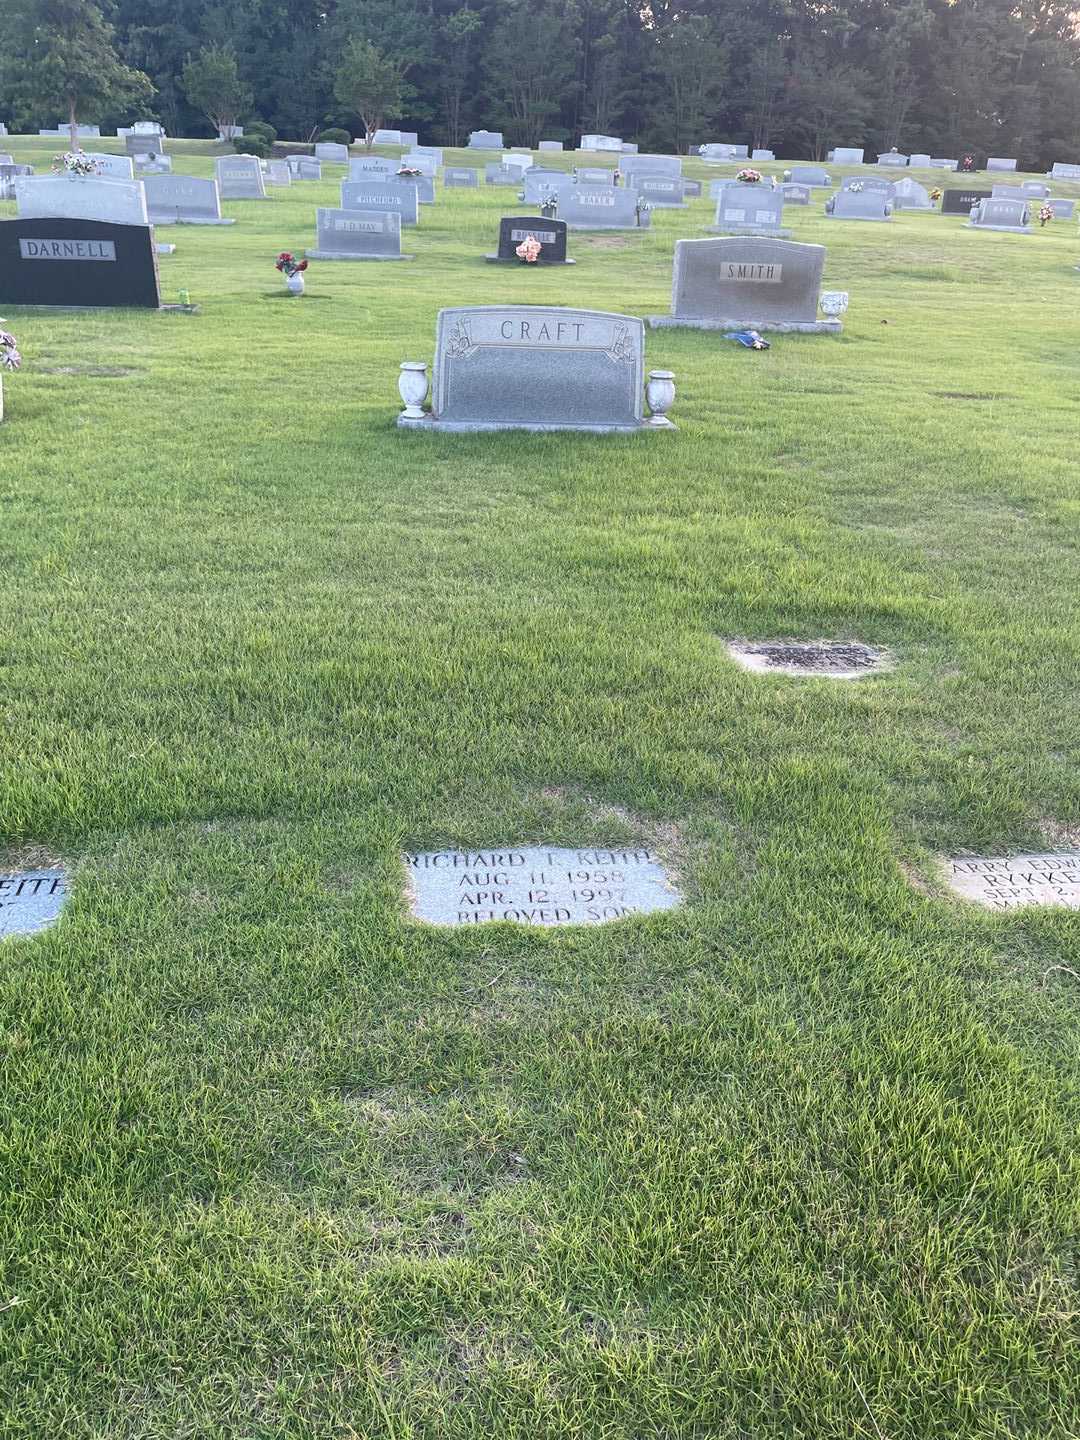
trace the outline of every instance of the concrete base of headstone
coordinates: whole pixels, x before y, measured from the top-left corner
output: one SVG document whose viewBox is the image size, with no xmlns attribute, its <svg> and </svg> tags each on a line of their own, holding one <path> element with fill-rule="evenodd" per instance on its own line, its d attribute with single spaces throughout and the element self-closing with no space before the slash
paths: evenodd
<svg viewBox="0 0 1080 1440">
<path fill-rule="evenodd" d="M 316 249 L 307 249 L 304 253 L 306 258 L 327 261 L 406 261 L 416 259 L 415 254 L 358 254 L 328 251 Z"/>
<path fill-rule="evenodd" d="M 764 320 L 693 318 L 682 318 L 670 315 L 646 317 L 650 328 L 688 328 L 711 331 L 744 330 L 754 329 L 760 332 L 816 334 L 842 334 L 842 322 L 833 320 L 793 322 L 780 322 Z"/>
<path fill-rule="evenodd" d="M 512 264 L 527 269 L 552 268 L 562 265 L 573 265 L 577 263 L 575 259 L 569 258 L 562 260 L 550 261 L 538 260 L 531 265 L 518 259 L 503 258 L 496 254 L 489 254 L 484 257 L 486 262 L 508 265 Z"/>
<path fill-rule="evenodd" d="M 858 215 L 850 214 L 836 215 L 828 211 L 824 211 L 824 218 L 835 219 L 845 221 L 879 223 L 892 223 L 892 215 Z"/>
<path fill-rule="evenodd" d="M 503 431 L 523 431 L 533 433 L 556 433 L 569 431 L 600 434 L 634 434 L 648 431 L 675 430 L 676 425 L 665 417 L 644 420 L 632 425 L 576 424 L 546 424 L 515 422 L 443 421 L 428 415 L 419 420 L 399 414 L 397 421 L 398 428 L 453 433 L 485 433 Z"/>
<path fill-rule="evenodd" d="M 151 223 L 156 227 L 178 225 L 219 226 L 227 226 L 236 224 L 235 218 L 196 218 L 172 217 L 166 216 L 159 212 L 150 212 Z"/>
<path fill-rule="evenodd" d="M 965 223 L 964 228 L 971 228 L 981 231 L 992 231 L 1000 233 L 1021 234 L 1030 235 L 1033 231 L 1033 226 L 1023 226 L 1019 227 L 982 224 L 975 224 L 969 221 Z"/>
<path fill-rule="evenodd" d="M 764 236 L 783 239 L 790 238 L 793 232 L 790 228 L 774 228 L 751 225 L 729 225 L 727 226 L 713 226 L 707 227 L 708 233 L 719 235 L 742 236 Z"/>
</svg>

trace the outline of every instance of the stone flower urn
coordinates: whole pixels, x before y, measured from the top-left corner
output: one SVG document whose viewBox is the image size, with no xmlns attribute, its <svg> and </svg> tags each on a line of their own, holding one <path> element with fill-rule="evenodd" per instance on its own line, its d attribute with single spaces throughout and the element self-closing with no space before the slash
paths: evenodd
<svg viewBox="0 0 1080 1440">
<path fill-rule="evenodd" d="M 822 312 L 829 320 L 838 320 L 847 311 L 849 299 L 848 292 L 822 292 L 819 303 Z"/>
<path fill-rule="evenodd" d="M 402 414 L 406 419 L 425 419 L 425 412 L 423 406 L 428 391 L 427 362 L 401 362 L 398 386 L 400 395 L 405 407 Z"/>
<path fill-rule="evenodd" d="M 658 427 L 668 427 L 672 423 L 666 417 L 666 413 L 674 402 L 675 395 L 674 372 L 666 370 L 651 370 L 646 388 L 646 398 L 651 413 L 647 424 Z"/>
</svg>

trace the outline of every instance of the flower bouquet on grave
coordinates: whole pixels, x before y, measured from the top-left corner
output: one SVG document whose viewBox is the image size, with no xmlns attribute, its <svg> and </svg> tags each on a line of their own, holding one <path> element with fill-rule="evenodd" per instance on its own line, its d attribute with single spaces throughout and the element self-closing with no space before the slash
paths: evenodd
<svg viewBox="0 0 1080 1440">
<path fill-rule="evenodd" d="M 422 173 L 421 168 L 401 164 L 397 173 L 397 178 L 413 179 L 421 177 Z"/>
<path fill-rule="evenodd" d="M 738 183 L 747 184 L 756 184 L 761 182 L 763 177 L 760 171 L 750 167 L 746 167 L 738 171 L 735 178 Z"/>
<path fill-rule="evenodd" d="M 308 267 L 307 259 L 297 260 L 291 252 L 281 252 L 275 263 L 276 269 L 283 274 L 286 286 L 290 293 L 298 295 L 303 294 L 305 285 L 303 273 Z"/>
<path fill-rule="evenodd" d="M 1040 228 L 1044 227 L 1047 223 L 1053 220 L 1055 212 L 1052 204 L 1048 203 L 1044 203 L 1039 209 L 1038 216 Z"/>
<path fill-rule="evenodd" d="M 635 222 L 637 226 L 641 226 L 642 216 L 650 213 L 652 207 L 649 202 L 639 197 L 636 201 L 635 206 Z"/>
<path fill-rule="evenodd" d="M 541 243 L 532 235 L 528 235 L 523 242 L 516 247 L 515 253 L 524 263 L 533 264 L 537 262 L 542 249 Z"/>
<path fill-rule="evenodd" d="M 0 368 L 8 369 L 13 371 L 21 368 L 22 358 L 17 346 L 17 342 L 14 336 L 5 330 L 0 329 Z"/>
<path fill-rule="evenodd" d="M 962 171 L 967 172 L 973 171 L 975 167 L 973 154 L 965 154 L 962 158 L 960 167 Z"/>
<path fill-rule="evenodd" d="M 930 192 L 929 199 L 936 204 L 942 197 L 942 190 L 938 187 L 934 187 Z"/>
<path fill-rule="evenodd" d="M 558 192 L 554 190 L 543 191 L 539 206 L 539 214 L 546 219 L 556 219 L 558 208 Z"/>
<path fill-rule="evenodd" d="M 66 174 L 73 177 L 95 175 L 99 170 L 98 162 L 88 156 L 81 150 L 66 152 L 53 158 L 52 168 L 54 172 Z"/>
<path fill-rule="evenodd" d="M 850 193 L 861 193 L 864 188 L 863 182 L 855 179 L 847 188 Z"/>
</svg>

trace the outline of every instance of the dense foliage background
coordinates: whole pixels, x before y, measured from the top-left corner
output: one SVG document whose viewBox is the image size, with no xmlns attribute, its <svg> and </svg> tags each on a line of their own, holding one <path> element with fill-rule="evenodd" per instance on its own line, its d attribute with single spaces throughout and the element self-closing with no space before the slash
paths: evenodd
<svg viewBox="0 0 1080 1440">
<path fill-rule="evenodd" d="M 615 133 L 653 149 L 674 149 L 715 138 L 773 147 L 779 155 L 820 155 L 828 144 L 853 144 L 957 156 L 964 151 L 1018 156 L 1027 167 L 1080 156 L 1080 39 L 1073 14 L 1052 0 L 838 0 L 820 5 L 798 0 L 687 0 L 679 5 L 613 0 L 258 0 L 118 0 L 101 5 L 120 59 L 148 75 L 156 90 L 134 109 L 162 121 L 172 134 L 211 134 L 209 123 L 190 103 L 181 78 L 185 60 L 209 45 L 231 46 L 254 100 L 250 115 L 270 122 L 284 138 L 305 139 L 325 124 L 357 125 L 333 98 L 336 60 L 350 37 L 361 37 L 408 65 L 402 115 L 389 117 L 432 141 L 459 144 L 476 125 L 501 128 L 509 143 L 534 143 L 541 136 L 571 140 L 586 130 Z M 27 15 L 63 7 L 63 0 L 9 0 L 0 19 L 0 119 L 34 128 L 61 120 L 54 106 L 21 92 L 16 73 L 24 56 Z M 135 119 L 130 102 L 119 113 L 83 116 L 110 124 Z"/>
</svg>

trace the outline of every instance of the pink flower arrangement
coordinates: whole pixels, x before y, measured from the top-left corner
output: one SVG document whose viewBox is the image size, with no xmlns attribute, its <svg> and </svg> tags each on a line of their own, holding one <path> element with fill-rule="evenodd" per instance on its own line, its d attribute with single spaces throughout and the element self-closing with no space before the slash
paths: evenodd
<svg viewBox="0 0 1080 1440">
<path fill-rule="evenodd" d="M 0 366 L 7 369 L 16 370 L 20 368 L 22 360 L 15 337 L 7 331 L 0 329 Z"/>
<path fill-rule="evenodd" d="M 762 173 L 753 168 L 748 167 L 742 169 L 737 172 L 736 179 L 739 183 L 750 184 L 760 183 L 763 178 Z"/>
<path fill-rule="evenodd" d="M 518 257 L 526 263 L 531 264 L 536 263 L 540 254 L 542 247 L 541 243 L 533 236 L 529 235 L 521 244 L 517 246 L 515 252 Z"/>
<path fill-rule="evenodd" d="M 1039 210 L 1038 217 L 1041 228 L 1054 218 L 1055 212 L 1052 204 L 1048 203 L 1044 203 Z"/>
<path fill-rule="evenodd" d="M 275 263 L 277 270 L 288 276 L 305 271 L 308 267 L 307 259 L 297 261 L 292 252 L 281 252 Z"/>
</svg>

